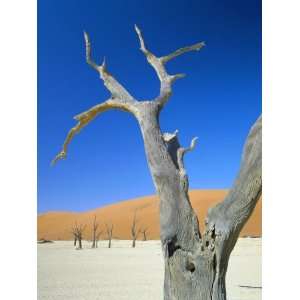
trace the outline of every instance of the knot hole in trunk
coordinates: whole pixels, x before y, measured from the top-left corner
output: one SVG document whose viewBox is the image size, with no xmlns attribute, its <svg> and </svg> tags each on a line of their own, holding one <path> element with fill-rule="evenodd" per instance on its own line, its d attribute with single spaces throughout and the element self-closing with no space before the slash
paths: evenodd
<svg viewBox="0 0 300 300">
<path fill-rule="evenodd" d="M 186 269 L 192 273 L 195 271 L 195 266 L 193 262 L 189 261 L 187 261 L 186 265 Z"/>
</svg>

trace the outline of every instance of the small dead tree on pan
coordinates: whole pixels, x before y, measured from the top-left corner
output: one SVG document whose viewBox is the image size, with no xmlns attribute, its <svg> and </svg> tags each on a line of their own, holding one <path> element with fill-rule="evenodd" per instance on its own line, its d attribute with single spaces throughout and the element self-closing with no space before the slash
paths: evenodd
<svg viewBox="0 0 300 300">
<path fill-rule="evenodd" d="M 111 248 L 111 243 L 113 232 L 113 226 L 114 228 L 113 224 L 106 224 L 106 228 L 107 236 L 109 242 L 108 244 L 108 248 Z"/>
<path fill-rule="evenodd" d="M 132 223 L 131 228 L 132 244 L 132 248 L 135 248 L 136 244 L 136 241 L 139 231 L 137 228 L 137 219 L 136 214 L 137 216 L 137 210 L 135 210 Z"/>
<path fill-rule="evenodd" d="M 100 237 L 103 231 L 99 231 L 96 237 L 96 244 L 95 242 L 96 248 L 98 248 L 98 242 L 100 239 Z"/>
<path fill-rule="evenodd" d="M 73 227 L 71 232 L 73 236 L 74 241 L 73 245 L 74 243 L 74 247 L 76 247 L 77 243 L 77 236 L 75 230 L 74 232 L 74 227 Z"/>
<path fill-rule="evenodd" d="M 83 224 L 78 225 L 76 221 L 75 224 L 72 229 L 72 232 L 74 236 L 74 245 L 75 247 L 78 240 L 78 245 L 77 249 L 82 249 L 82 241 L 83 233 L 86 227 L 86 225 L 81 225 Z"/>
<path fill-rule="evenodd" d="M 142 233 L 143 237 L 143 241 L 147 241 L 147 236 L 148 228 L 146 227 L 141 229 L 140 228 L 139 232 Z"/>
<path fill-rule="evenodd" d="M 92 248 L 96 248 L 96 244 L 98 232 L 96 231 L 98 231 L 99 223 L 98 224 L 96 216 L 95 214 L 92 226 Z"/>
</svg>

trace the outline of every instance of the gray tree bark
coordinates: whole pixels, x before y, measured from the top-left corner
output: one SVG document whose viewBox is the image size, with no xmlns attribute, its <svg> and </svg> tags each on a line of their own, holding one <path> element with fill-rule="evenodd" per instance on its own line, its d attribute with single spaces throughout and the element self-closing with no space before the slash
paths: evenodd
<svg viewBox="0 0 300 300">
<path fill-rule="evenodd" d="M 199 50 L 206 44 L 202 42 L 188 47 L 181 48 L 166 56 L 157 57 L 146 48 L 141 32 L 138 27 L 135 27 L 140 43 L 140 48 L 149 63 L 155 70 L 161 82 L 160 95 L 151 101 L 138 101 L 107 71 L 105 61 L 99 66 L 91 59 L 91 49 L 89 36 L 85 33 L 87 63 L 98 72 L 106 87 L 111 93 L 111 98 L 104 102 L 75 117 L 78 123 L 68 134 L 62 150 L 55 158 L 53 162 L 66 157 L 67 148 L 74 135 L 78 132 L 98 115 L 110 109 L 119 109 L 133 114 L 138 121 L 144 142 L 148 164 L 156 190 L 160 199 L 160 236 L 165 263 L 164 300 L 226 300 L 225 277 L 230 254 L 236 242 L 241 229 L 251 214 L 261 194 L 262 185 L 261 172 L 261 116 L 254 124 L 245 143 L 242 161 L 239 173 L 231 190 L 223 202 L 210 210 L 206 219 L 206 226 L 201 236 L 197 217 L 191 205 L 188 194 L 188 178 L 183 162 L 184 155 L 195 147 L 196 138 L 193 139 L 190 146 L 186 148 L 180 146 L 177 130 L 173 133 L 162 133 L 159 124 L 159 115 L 171 95 L 173 82 L 184 76 L 183 74 L 169 75 L 165 68 L 165 64 L 172 59 L 188 51 Z"/>
</svg>

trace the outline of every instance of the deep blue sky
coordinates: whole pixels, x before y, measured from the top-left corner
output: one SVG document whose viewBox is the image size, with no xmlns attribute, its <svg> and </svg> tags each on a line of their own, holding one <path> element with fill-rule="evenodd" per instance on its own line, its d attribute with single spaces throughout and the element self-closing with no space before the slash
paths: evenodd
<svg viewBox="0 0 300 300">
<path fill-rule="evenodd" d="M 73 116 L 108 98 L 109 94 L 99 79 L 98 74 L 85 63 L 83 29 L 90 33 L 92 41 L 94 58 L 100 63 L 105 55 L 109 71 L 138 99 L 151 99 L 159 93 L 159 82 L 153 69 L 149 66 L 140 50 L 134 27 L 135 22 L 141 28 L 148 48 L 159 56 L 199 41 L 205 41 L 207 45 L 202 51 L 188 53 L 168 63 L 168 73 L 186 73 L 187 77 L 175 83 L 172 97 L 162 113 L 160 123 L 164 132 L 179 129 L 181 143 L 186 146 L 194 135 L 199 137 L 197 148 L 186 156 L 186 166 L 189 176 L 191 189 L 230 188 L 238 168 L 243 144 L 250 126 L 261 112 L 261 1 L 253 0 L 240 1 L 226 0 L 174 0 L 130 1 L 112 0 L 108 1 L 84 0 L 80 1 L 40 0 L 38 4 L 38 211 L 61 210 L 83 211 L 110 203 L 154 193 L 154 189 L 145 158 L 143 143 L 137 123 L 131 115 L 116 111 L 107 112 L 83 129 L 70 145 L 67 160 L 59 161 L 55 167 L 50 167 L 50 162 L 60 149 L 68 131 L 75 123 Z"/>
</svg>

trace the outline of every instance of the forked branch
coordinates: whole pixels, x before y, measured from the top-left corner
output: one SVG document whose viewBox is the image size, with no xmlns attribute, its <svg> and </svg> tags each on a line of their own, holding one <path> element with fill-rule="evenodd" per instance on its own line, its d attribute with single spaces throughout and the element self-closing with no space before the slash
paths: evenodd
<svg viewBox="0 0 300 300">
<path fill-rule="evenodd" d="M 123 102 L 135 102 L 135 100 L 125 88 L 107 71 L 106 66 L 106 62 L 104 58 L 102 65 L 97 65 L 93 60 L 91 56 L 91 44 L 90 39 L 87 33 L 85 32 L 84 31 L 84 36 L 86 48 L 86 60 L 88 64 L 98 72 L 99 72 L 101 78 L 104 82 L 104 84 L 111 93 L 113 99 L 116 98 Z"/>
<path fill-rule="evenodd" d="M 68 133 L 61 150 L 52 161 L 52 165 L 56 163 L 58 160 L 66 158 L 68 145 L 69 145 L 75 135 L 101 113 L 111 109 L 118 109 L 132 113 L 133 115 L 137 117 L 141 103 L 132 97 L 128 91 L 107 71 L 105 59 L 101 65 L 99 65 L 93 60 L 92 55 L 90 38 L 86 32 L 84 32 L 84 36 L 86 52 L 86 60 L 89 65 L 98 72 L 106 87 L 111 93 L 111 98 L 104 102 L 96 105 L 88 110 L 74 117 L 78 122 Z M 160 109 L 162 107 L 171 95 L 172 84 L 175 80 L 184 76 L 183 74 L 169 75 L 166 70 L 164 64 L 170 60 L 182 54 L 190 51 L 199 50 L 204 46 L 204 42 L 179 49 L 169 55 L 158 58 L 147 49 L 144 42 L 140 29 L 136 26 L 134 26 L 140 41 L 142 51 L 146 56 L 148 61 L 156 71 L 161 83 L 160 95 L 154 99 L 154 101 Z M 143 104 L 148 105 L 148 102 L 144 101 Z"/>
<path fill-rule="evenodd" d="M 110 109 L 118 109 L 136 114 L 136 110 L 135 106 L 137 102 L 121 84 L 107 71 L 106 66 L 105 59 L 101 65 L 97 65 L 94 61 L 91 56 L 91 43 L 88 34 L 84 31 L 84 35 L 86 50 L 86 60 L 89 65 L 99 73 L 102 80 L 103 80 L 104 84 L 111 93 L 111 98 L 103 103 L 96 105 L 88 110 L 74 117 L 78 122 L 69 132 L 66 138 L 61 151 L 56 156 L 52 161 L 52 165 L 56 163 L 57 161 L 66 157 L 67 153 L 67 148 L 69 144 L 72 140 L 75 134 L 79 133 L 81 129 L 89 123 L 96 117 L 101 113 L 106 111 Z"/>
<path fill-rule="evenodd" d="M 140 29 L 135 24 L 135 29 L 137 33 L 140 43 L 140 47 L 141 51 L 146 55 L 147 60 L 150 64 L 155 70 L 161 82 L 160 95 L 155 99 L 161 107 L 167 102 L 171 94 L 172 90 L 172 83 L 176 80 L 185 76 L 184 74 L 180 74 L 170 75 L 167 72 L 165 68 L 165 64 L 172 59 L 180 55 L 190 51 L 198 51 L 205 45 L 204 41 L 193 45 L 178 49 L 170 54 L 162 57 L 157 57 L 151 52 L 146 48 L 144 40 Z"/>
</svg>

